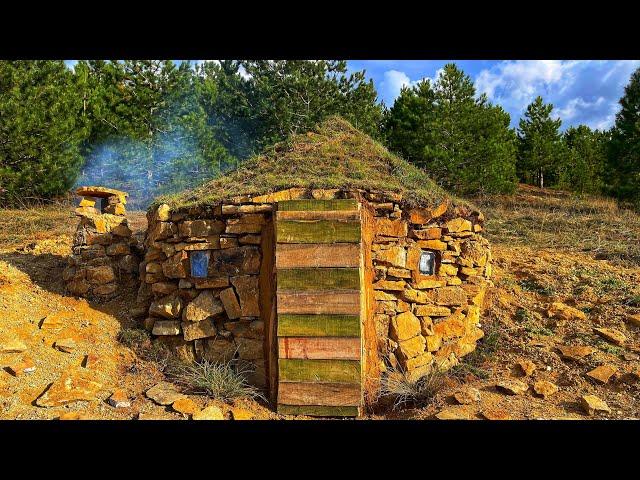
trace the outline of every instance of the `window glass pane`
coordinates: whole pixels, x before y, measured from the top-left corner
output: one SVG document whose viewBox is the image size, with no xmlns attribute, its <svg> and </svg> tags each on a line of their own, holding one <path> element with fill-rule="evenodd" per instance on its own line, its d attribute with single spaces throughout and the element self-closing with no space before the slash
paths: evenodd
<svg viewBox="0 0 640 480">
<path fill-rule="evenodd" d="M 419 268 L 420 273 L 426 275 L 433 275 L 435 268 L 435 256 L 433 252 L 422 252 L 420 257 Z"/>
<path fill-rule="evenodd" d="M 198 278 L 203 278 L 207 277 L 208 273 L 208 267 L 210 255 L 210 251 L 190 251 L 190 256 L 191 276 Z"/>
</svg>

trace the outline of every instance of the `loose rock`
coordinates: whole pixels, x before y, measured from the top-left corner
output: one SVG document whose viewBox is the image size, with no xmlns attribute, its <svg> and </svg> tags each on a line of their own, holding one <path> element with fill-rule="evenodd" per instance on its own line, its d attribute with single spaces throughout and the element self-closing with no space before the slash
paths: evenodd
<svg viewBox="0 0 640 480">
<path fill-rule="evenodd" d="M 436 418 L 440 420 L 469 420 L 470 418 L 468 413 L 458 408 L 445 408 L 435 415 Z"/>
<path fill-rule="evenodd" d="M 476 403 L 480 401 L 481 397 L 480 391 L 475 388 L 470 387 L 461 390 L 455 393 L 454 393 L 453 397 L 459 404 L 464 405 Z"/>
<path fill-rule="evenodd" d="M 602 384 L 606 384 L 614 374 L 616 374 L 618 370 L 615 366 L 609 365 L 601 365 L 590 371 L 586 375 L 597 382 Z"/>
<path fill-rule="evenodd" d="M 180 413 L 187 415 L 192 415 L 199 411 L 199 407 L 197 405 L 194 401 L 187 397 L 183 397 L 175 401 L 172 405 L 172 409 Z"/>
<path fill-rule="evenodd" d="M 581 359 L 595 352 L 596 350 L 595 348 L 588 346 L 559 346 L 557 347 L 561 354 L 561 357 L 566 360 L 572 360 L 576 361 Z"/>
<path fill-rule="evenodd" d="M 76 348 L 76 341 L 72 338 L 61 339 L 56 341 L 54 345 L 57 350 L 67 353 L 72 353 Z"/>
<path fill-rule="evenodd" d="M 77 401 L 95 401 L 97 392 L 102 388 L 101 384 L 92 380 L 92 376 L 90 376 L 86 373 L 73 368 L 63 373 L 58 380 L 53 383 L 36 401 L 36 405 L 43 407 L 51 407 L 58 406 Z"/>
<path fill-rule="evenodd" d="M 27 347 L 24 343 L 17 339 L 13 339 L 0 344 L 0 353 L 21 353 L 26 351 Z"/>
<path fill-rule="evenodd" d="M 607 413 L 611 413 L 610 409 L 606 403 L 595 395 L 586 395 L 581 397 L 580 402 L 582 407 L 587 414 L 588 415 L 593 415 L 602 412 Z"/>
<path fill-rule="evenodd" d="M 496 388 L 501 391 L 510 395 L 520 395 L 524 393 L 528 390 L 528 385 L 518 380 L 504 380 L 496 383 Z"/>
<path fill-rule="evenodd" d="M 220 408 L 216 406 L 209 406 L 193 414 L 192 417 L 193 420 L 225 420 L 224 414 Z"/>
<path fill-rule="evenodd" d="M 524 376 L 530 376 L 535 371 L 536 367 L 536 366 L 531 360 L 525 359 L 522 359 L 518 360 L 517 364 L 521 370 L 524 374 Z"/>
<path fill-rule="evenodd" d="M 626 336 L 621 332 L 617 330 L 613 329 L 605 328 L 594 328 L 595 332 L 606 340 L 620 346 L 624 344 L 626 340 Z"/>
<path fill-rule="evenodd" d="M 548 381 L 544 380 L 540 380 L 535 382 L 533 386 L 534 392 L 538 395 L 543 396 L 541 397 L 546 398 L 556 393 L 560 389 L 556 385 Z"/>
<path fill-rule="evenodd" d="M 145 395 L 159 405 L 172 405 L 176 401 L 184 397 L 181 393 L 179 393 L 174 385 L 168 382 L 160 382 L 146 391 Z"/>
<path fill-rule="evenodd" d="M 108 399 L 108 404 L 115 408 L 127 408 L 131 406 L 131 403 L 129 398 L 125 391 L 121 389 L 116 389 Z"/>
</svg>

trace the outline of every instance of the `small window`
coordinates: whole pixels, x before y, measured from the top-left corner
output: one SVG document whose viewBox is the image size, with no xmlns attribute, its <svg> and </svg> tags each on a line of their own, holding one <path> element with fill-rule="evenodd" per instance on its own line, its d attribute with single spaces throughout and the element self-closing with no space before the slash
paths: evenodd
<svg viewBox="0 0 640 480">
<path fill-rule="evenodd" d="M 427 251 L 423 251 L 420 256 L 419 265 L 419 270 L 420 274 L 427 275 L 434 275 L 435 271 L 435 253 Z"/>
<path fill-rule="evenodd" d="M 206 278 L 208 275 L 208 267 L 210 255 L 210 251 L 191 251 L 190 254 L 190 258 L 191 276 L 197 278 Z"/>
</svg>

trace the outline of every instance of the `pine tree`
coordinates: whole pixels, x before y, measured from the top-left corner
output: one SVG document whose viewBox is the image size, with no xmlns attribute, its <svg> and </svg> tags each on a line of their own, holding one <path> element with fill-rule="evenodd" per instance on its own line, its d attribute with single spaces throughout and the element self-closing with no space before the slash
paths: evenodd
<svg viewBox="0 0 640 480">
<path fill-rule="evenodd" d="M 0 61 L 0 202 L 9 202 L 32 197 L 49 197 L 62 194 L 73 184 L 82 160 L 79 146 L 86 133 L 85 124 L 81 116 L 82 100 L 76 89 L 72 74 L 62 61 Z"/>
<path fill-rule="evenodd" d="M 559 186 L 565 189 L 581 193 L 600 193 L 604 185 L 604 176 L 607 158 L 606 150 L 609 139 L 609 132 L 593 131 L 584 124 L 577 127 L 571 127 L 566 130 L 563 137 L 568 151 L 567 161 L 561 168 L 559 180 Z"/>
<path fill-rule="evenodd" d="M 461 193 L 510 192 L 515 188 L 515 152 L 514 133 L 509 129 L 510 117 L 502 108 L 490 104 L 484 95 L 477 98 L 472 79 L 453 64 L 447 64 L 433 86 L 429 80 L 422 81 L 412 88 L 404 88 L 385 118 L 384 126 L 385 140 L 390 149 L 401 154 L 407 159 L 428 170 L 440 184 Z"/>
<path fill-rule="evenodd" d="M 553 104 L 544 104 L 542 97 L 538 96 L 527 108 L 524 117 L 519 121 L 518 136 L 518 161 L 517 165 L 519 177 L 523 180 L 530 183 L 534 182 L 542 189 L 545 185 L 545 180 L 549 186 L 557 180 L 559 171 L 562 163 L 566 158 L 561 135 L 559 131 L 561 124 L 561 119 L 554 120 L 551 116 L 553 109 Z"/>
<path fill-rule="evenodd" d="M 234 120 L 243 130 L 242 135 L 251 139 L 251 151 L 254 152 L 294 134 L 306 131 L 330 115 L 341 115 L 356 127 L 373 136 L 378 136 L 383 109 L 376 101 L 377 95 L 372 81 L 365 81 L 364 72 L 347 74 L 346 61 L 266 60 L 243 60 L 223 64 L 221 70 L 220 94 L 225 116 Z"/>
<path fill-rule="evenodd" d="M 640 208 L 640 68 L 633 73 L 623 96 L 619 101 L 621 108 L 616 117 L 615 125 L 613 129 L 609 155 L 610 178 L 613 186 L 611 193 L 622 199 L 631 200 Z"/>
</svg>

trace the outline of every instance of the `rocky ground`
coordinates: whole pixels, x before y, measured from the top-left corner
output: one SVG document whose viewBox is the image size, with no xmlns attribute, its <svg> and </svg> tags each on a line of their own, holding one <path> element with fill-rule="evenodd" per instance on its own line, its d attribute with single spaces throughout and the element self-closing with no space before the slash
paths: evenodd
<svg viewBox="0 0 640 480">
<path fill-rule="evenodd" d="M 421 405 L 406 405 L 402 408 L 379 408 L 365 418 L 571 419 L 640 418 L 640 218 L 635 213 L 619 210 L 610 202 L 597 199 L 576 200 L 564 194 L 522 187 L 515 196 L 478 200 L 488 219 L 487 232 L 493 248 L 495 286 L 490 293 L 491 306 L 482 319 L 485 335 L 477 349 L 449 374 L 438 379 L 436 394 Z M 70 252 L 71 236 L 77 222 L 71 208 L 58 205 L 17 211 L 0 210 L 0 406 L 0 419 L 50 419 L 61 418 L 132 419 L 234 418 L 281 419 L 263 403 L 245 399 L 230 405 L 201 396 L 176 393 L 154 362 L 144 360 L 118 340 L 119 331 L 136 326 L 129 313 L 135 291 L 100 306 L 65 294 L 60 273 Z M 129 214 L 133 230 L 140 234 L 146 226 L 143 213 Z M 64 405 L 56 405 L 72 392 L 77 401 Z M 158 383 L 158 387 L 147 398 L 146 391 Z"/>
</svg>

